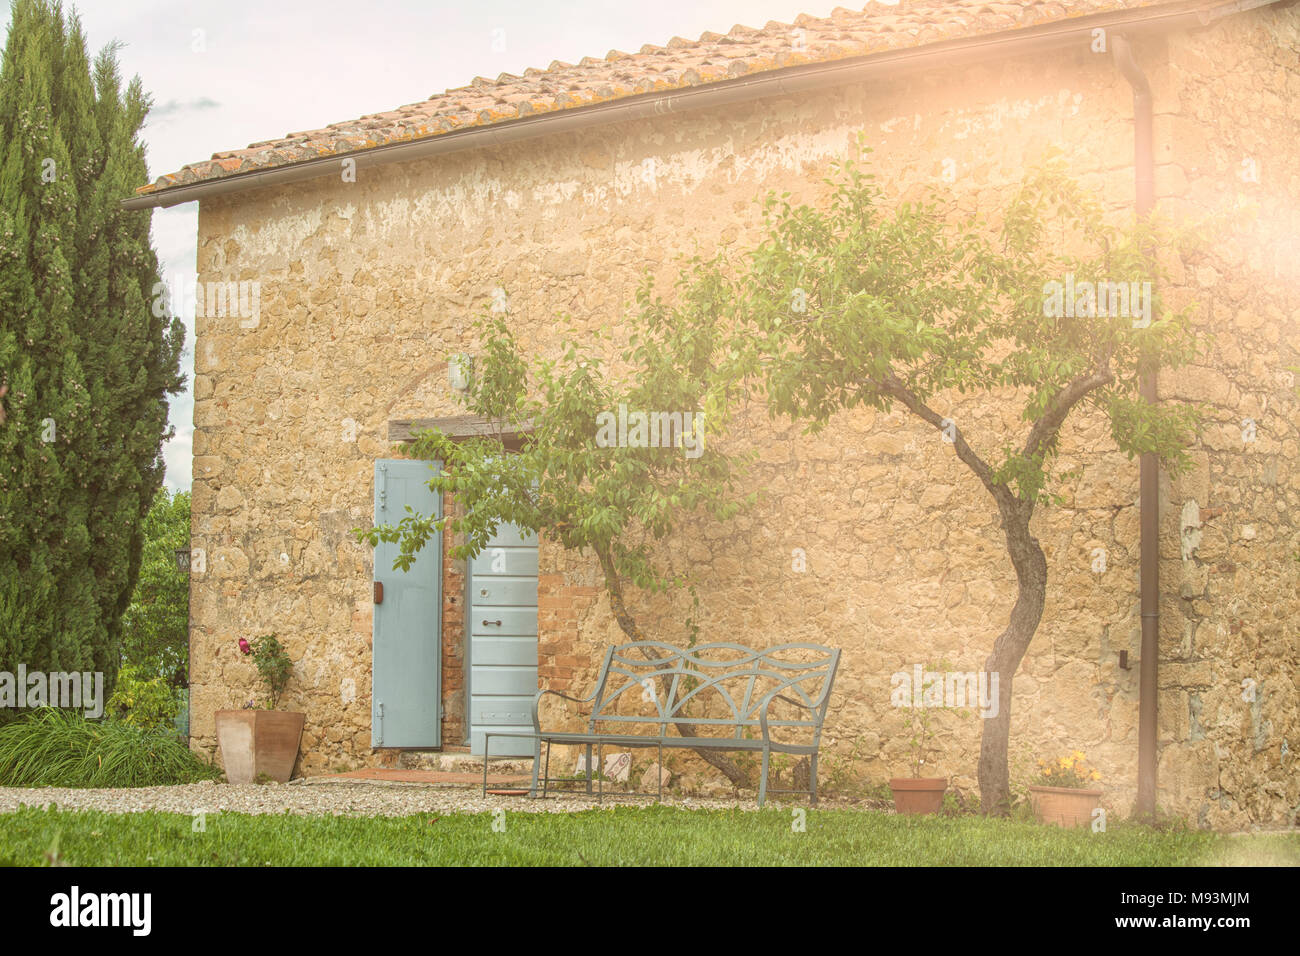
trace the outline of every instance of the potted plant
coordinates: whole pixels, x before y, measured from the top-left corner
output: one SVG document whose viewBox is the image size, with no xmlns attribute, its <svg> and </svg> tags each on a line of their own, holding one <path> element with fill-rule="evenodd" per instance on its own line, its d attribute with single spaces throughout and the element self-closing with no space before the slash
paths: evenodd
<svg viewBox="0 0 1300 956">
<path fill-rule="evenodd" d="M 250 641 L 241 638 L 238 643 L 242 653 L 251 655 L 267 694 L 264 706 L 259 708 L 255 700 L 249 700 L 241 710 L 218 710 L 215 715 L 217 734 L 227 778 L 230 783 L 250 783 L 265 778 L 284 783 L 290 779 L 297 758 L 305 717 L 303 713 L 280 711 L 274 709 L 292 674 L 293 662 L 274 634 L 267 634 Z"/>
<path fill-rule="evenodd" d="M 897 813 L 931 814 L 941 812 L 948 781 L 942 777 L 921 777 L 928 756 L 932 752 L 933 722 L 935 712 L 941 710 L 952 711 L 964 718 L 970 715 L 951 688 L 945 693 L 945 674 L 953 671 L 953 665 L 947 660 L 914 665 L 911 675 L 904 671 L 896 672 L 891 680 L 895 687 L 890 698 L 894 706 L 908 708 L 907 723 L 912 774 L 911 778 L 892 778 L 889 782 Z"/>
<path fill-rule="evenodd" d="M 908 712 L 907 723 L 910 735 L 909 744 L 912 774 L 911 778 L 891 778 L 889 783 L 893 796 L 896 811 L 901 814 L 932 814 L 941 811 L 948 779 L 920 776 L 931 746 L 933 712 L 925 706 L 912 706 Z"/>
<path fill-rule="evenodd" d="M 1085 825 L 1091 822 L 1094 810 L 1098 807 L 1103 790 L 1091 787 L 1102 779 L 1099 770 L 1087 764 L 1085 754 L 1075 750 L 1070 755 L 1059 757 L 1052 761 L 1039 760 L 1039 783 L 1028 787 L 1032 804 L 1039 822 L 1066 827 Z"/>
</svg>

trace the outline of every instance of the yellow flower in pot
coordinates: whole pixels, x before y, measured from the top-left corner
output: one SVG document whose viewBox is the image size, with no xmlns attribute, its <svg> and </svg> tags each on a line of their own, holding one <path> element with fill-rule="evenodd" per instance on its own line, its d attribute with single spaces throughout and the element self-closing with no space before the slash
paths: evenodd
<svg viewBox="0 0 1300 956">
<path fill-rule="evenodd" d="M 1087 763 L 1086 755 L 1080 751 L 1074 751 L 1067 755 L 1058 757 L 1050 761 L 1039 759 L 1039 784 L 1029 786 L 1031 802 L 1039 822 L 1066 827 L 1086 825 L 1092 821 L 1094 811 L 1099 805 L 1103 791 L 1092 786 L 1103 780 L 1100 771 Z"/>
</svg>

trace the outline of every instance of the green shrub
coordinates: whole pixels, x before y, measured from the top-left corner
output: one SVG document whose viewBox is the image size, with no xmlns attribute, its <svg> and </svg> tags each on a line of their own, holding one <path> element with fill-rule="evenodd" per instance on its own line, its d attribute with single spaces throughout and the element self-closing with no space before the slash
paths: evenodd
<svg viewBox="0 0 1300 956">
<path fill-rule="evenodd" d="M 180 491 L 173 498 L 165 488 L 159 491 L 142 527 L 144 538 L 139 576 L 129 605 L 122 619 L 122 661 L 139 669 L 142 677 L 161 677 L 174 687 L 186 686 L 188 674 L 188 610 L 190 575 L 177 571 L 175 550 L 190 548 L 190 494 Z"/>
<path fill-rule="evenodd" d="M 112 720 L 92 722 L 76 712 L 42 707 L 19 720 L 0 727 L 0 786 L 31 787 L 41 786 L 115 788 L 177 784 L 222 778 L 219 770 L 196 757 L 169 730 L 151 730 Z"/>
<path fill-rule="evenodd" d="M 161 677 L 145 678 L 139 667 L 125 664 L 119 672 L 114 692 L 107 704 L 108 715 L 114 720 L 128 725 L 145 729 L 173 729 L 180 702 L 174 689 Z"/>
</svg>

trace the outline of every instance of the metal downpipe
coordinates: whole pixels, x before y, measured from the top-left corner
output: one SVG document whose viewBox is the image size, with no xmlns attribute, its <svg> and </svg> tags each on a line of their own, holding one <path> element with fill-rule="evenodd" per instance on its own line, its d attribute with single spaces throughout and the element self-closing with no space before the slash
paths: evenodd
<svg viewBox="0 0 1300 956">
<path fill-rule="evenodd" d="M 1159 476 L 1157 455 L 1145 452 L 1140 459 L 1140 575 L 1141 639 L 1139 685 L 1138 784 L 1134 814 L 1141 818 L 1153 817 L 1156 805 L 1158 722 L 1157 708 L 1159 652 L 1159 575 L 1158 560 Z M 1136 212 L 1140 221 L 1149 217 L 1154 204 L 1153 111 L 1150 83 L 1135 60 L 1128 38 L 1118 34 L 1111 39 L 1114 61 L 1133 90 L 1135 145 Z M 1140 395 L 1152 405 L 1157 402 L 1156 367 L 1143 368 L 1140 380 Z"/>
</svg>

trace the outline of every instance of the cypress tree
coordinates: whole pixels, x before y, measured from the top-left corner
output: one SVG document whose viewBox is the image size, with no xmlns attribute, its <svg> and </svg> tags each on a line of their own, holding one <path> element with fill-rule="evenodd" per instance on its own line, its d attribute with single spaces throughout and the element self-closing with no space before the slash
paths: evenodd
<svg viewBox="0 0 1300 956">
<path fill-rule="evenodd" d="M 184 386 L 179 367 L 184 331 L 179 319 L 154 317 L 149 298 L 159 275 L 147 211 L 125 212 L 118 203 L 149 178 L 139 134 L 150 105 L 138 77 L 123 89 L 112 45 L 90 62 L 79 19 L 48 0 L 15 0 L 0 70 L 0 389 L 0 563 L 0 670 L 102 670 L 110 687 L 118 665 L 122 623 L 140 567 L 144 518 L 163 479 L 162 444 L 169 436 L 166 399 Z"/>
</svg>

